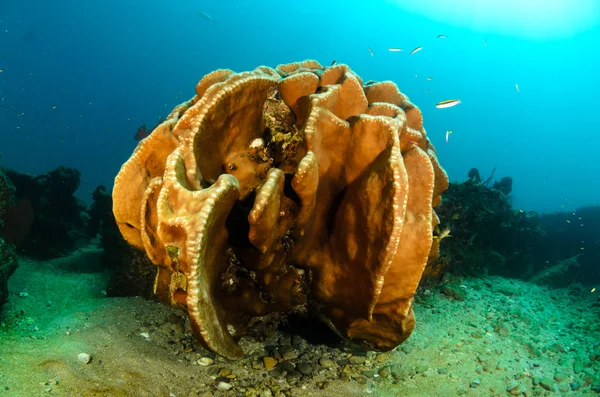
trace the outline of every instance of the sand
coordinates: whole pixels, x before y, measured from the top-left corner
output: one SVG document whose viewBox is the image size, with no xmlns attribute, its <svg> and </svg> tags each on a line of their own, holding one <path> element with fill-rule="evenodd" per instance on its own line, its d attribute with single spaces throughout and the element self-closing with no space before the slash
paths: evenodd
<svg viewBox="0 0 600 397">
<path fill-rule="evenodd" d="M 264 343 L 246 336 L 240 343 L 248 357 L 235 362 L 216 357 L 197 345 L 190 333 L 182 313 L 159 303 L 139 298 L 115 298 L 106 296 L 108 272 L 81 272 L 86 265 L 100 258 L 101 250 L 91 247 L 75 253 L 70 257 L 47 262 L 21 258 L 19 267 L 9 282 L 10 300 L 4 307 L 0 323 L 0 396 L 29 396 L 46 395 L 69 396 L 280 396 L 456 396 L 555 395 L 590 396 L 600 394 L 600 338 L 598 293 L 579 286 L 557 290 L 499 277 L 472 279 L 449 279 L 444 294 L 441 288 L 421 289 L 416 300 L 417 326 L 411 337 L 393 352 L 362 354 L 346 349 L 312 345 L 279 332 Z M 302 361 L 309 361 L 314 369 L 309 376 L 296 376 L 294 381 L 284 373 L 276 376 L 263 366 L 269 343 L 278 344 L 292 368 Z M 332 358 L 327 366 L 325 358 Z"/>
</svg>

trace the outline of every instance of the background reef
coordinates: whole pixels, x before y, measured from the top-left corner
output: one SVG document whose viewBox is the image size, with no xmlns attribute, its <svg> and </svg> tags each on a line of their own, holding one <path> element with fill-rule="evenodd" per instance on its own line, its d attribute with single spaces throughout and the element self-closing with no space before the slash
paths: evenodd
<svg viewBox="0 0 600 397">
<path fill-rule="evenodd" d="M 600 224 L 600 207 L 584 207 L 571 212 L 544 214 L 513 208 L 509 195 L 493 187 L 494 182 L 485 183 L 469 178 L 462 182 L 451 182 L 438 211 L 441 221 L 438 230 L 449 229 L 449 235 L 442 239 L 439 259 L 429 264 L 423 276 L 422 285 L 436 285 L 443 281 L 445 275 L 474 276 L 496 275 L 520 279 L 554 287 L 566 287 L 575 283 L 591 287 L 600 284 L 600 272 L 596 266 L 600 261 L 600 231 L 595 225 Z M 140 296 L 151 298 L 156 269 L 144 253 L 130 246 L 120 235 L 112 211 L 112 199 L 105 186 L 98 186 L 93 193 L 93 204 L 89 206 L 75 198 L 73 194 L 79 182 L 79 171 L 60 167 L 48 173 L 36 176 L 5 169 L 0 173 L 0 224 L 3 230 L 0 269 L 0 291 L 6 300 L 6 282 L 17 266 L 17 254 L 42 259 L 62 257 L 91 243 L 102 248 L 103 256 L 101 270 L 98 264 L 89 264 L 89 271 L 107 270 L 113 276 L 107 294 L 114 296 Z"/>
</svg>

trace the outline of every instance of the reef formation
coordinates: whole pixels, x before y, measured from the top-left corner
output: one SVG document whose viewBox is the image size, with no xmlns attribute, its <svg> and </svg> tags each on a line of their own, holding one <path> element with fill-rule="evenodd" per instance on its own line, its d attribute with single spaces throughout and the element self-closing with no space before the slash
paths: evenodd
<svg viewBox="0 0 600 397">
<path fill-rule="evenodd" d="M 365 83 L 345 64 L 324 67 L 311 60 L 271 68 L 262 66 L 250 72 L 236 73 L 230 70 L 217 70 L 203 77 L 197 85 L 194 98 L 178 106 L 147 138 L 143 139 L 117 175 L 113 192 L 113 211 L 120 231 L 127 242 L 145 252 L 158 269 L 153 291 L 164 301 L 187 311 L 194 336 L 212 351 L 234 360 L 244 354 L 235 340 L 257 321 L 273 313 L 314 312 L 340 335 L 377 350 L 390 350 L 408 337 L 414 328 L 413 297 L 427 263 L 437 257 L 439 240 L 433 235 L 439 220 L 433 208 L 441 202 L 441 193 L 448 188 L 448 179 L 424 130 L 421 111 L 390 81 Z"/>
</svg>

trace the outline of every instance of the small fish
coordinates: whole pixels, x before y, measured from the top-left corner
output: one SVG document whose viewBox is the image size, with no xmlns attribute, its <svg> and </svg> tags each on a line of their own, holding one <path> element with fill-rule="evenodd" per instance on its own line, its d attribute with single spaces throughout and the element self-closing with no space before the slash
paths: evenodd
<svg viewBox="0 0 600 397">
<path fill-rule="evenodd" d="M 429 81 L 432 81 L 433 79 L 433 77 L 427 77 L 428 82 Z"/>
<path fill-rule="evenodd" d="M 392 47 L 387 49 L 389 50 L 387 51 L 392 52 L 401 52 L 402 50 L 402 48 Z"/>
<path fill-rule="evenodd" d="M 449 135 L 453 133 L 453 130 L 448 130 L 446 133 L 446 143 L 448 143 L 449 139 Z"/>
<path fill-rule="evenodd" d="M 214 24 L 217 24 L 218 22 L 218 21 L 212 18 L 208 13 L 201 11 L 198 12 L 198 13 L 200 16 Z"/>
<path fill-rule="evenodd" d="M 448 100 L 445 100 L 441 101 L 436 104 L 436 108 L 440 109 L 445 108 L 447 108 L 455 106 L 461 103 L 462 102 L 458 99 L 452 99 Z"/>
<path fill-rule="evenodd" d="M 365 85 L 369 85 L 377 83 L 378 82 L 374 80 L 370 80 L 364 83 Z"/>
<path fill-rule="evenodd" d="M 422 50 L 424 48 L 420 46 L 418 47 L 417 47 L 410 52 L 409 55 L 412 55 Z"/>
<path fill-rule="evenodd" d="M 517 92 L 520 92 L 520 89 L 518 83 L 515 84 L 515 85 Z"/>
<path fill-rule="evenodd" d="M 487 46 L 487 39 L 488 38 L 484 39 L 484 46 Z"/>
<path fill-rule="evenodd" d="M 143 139 L 147 137 L 150 133 L 147 129 L 145 124 L 141 126 L 140 126 L 136 132 L 135 136 L 134 134 L 134 139 L 138 141 Z"/>
<path fill-rule="evenodd" d="M 369 51 L 371 56 L 374 56 L 374 52 L 373 51 L 369 46 L 368 51 Z"/>
<path fill-rule="evenodd" d="M 433 236 L 434 239 L 439 239 L 440 241 L 447 237 L 452 237 L 450 234 L 450 229 L 448 228 L 446 228 L 442 230 L 438 236 Z"/>
<path fill-rule="evenodd" d="M 134 134 L 134 139 L 139 141 L 145 138 L 151 134 L 159 125 L 165 121 L 165 119 L 163 118 L 159 118 L 157 123 L 153 128 L 149 130 L 147 129 L 145 124 L 139 127 L 135 135 Z"/>
<path fill-rule="evenodd" d="M 595 287 L 591 289 L 591 293 L 594 293 L 596 291 Z"/>
<path fill-rule="evenodd" d="M 445 35 L 441 34 L 436 37 L 439 39 L 445 39 L 448 37 Z"/>
<path fill-rule="evenodd" d="M 337 64 L 337 61 L 335 60 L 333 60 L 331 64 L 331 66 L 333 66 Z"/>
</svg>

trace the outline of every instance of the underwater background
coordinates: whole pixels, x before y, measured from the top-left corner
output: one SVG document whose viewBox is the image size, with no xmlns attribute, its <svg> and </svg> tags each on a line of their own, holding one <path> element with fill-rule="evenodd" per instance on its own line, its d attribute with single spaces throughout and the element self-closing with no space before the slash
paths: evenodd
<svg viewBox="0 0 600 397">
<path fill-rule="evenodd" d="M 315 1 L 67 0 L 4 0 L 0 2 L 0 395 L 219 397 L 366 396 L 600 396 L 600 183 L 598 95 L 600 91 L 600 1 L 594 0 Z M 136 163 L 134 151 L 167 155 L 169 126 L 180 114 L 155 127 L 178 105 L 194 97 L 199 79 L 215 70 L 251 71 L 264 64 L 291 81 L 299 69 L 322 78 L 324 71 L 345 70 L 339 82 L 352 80 L 345 64 L 362 79 L 364 93 L 389 79 L 420 109 L 428 139 L 405 141 L 402 153 L 412 195 L 404 217 L 386 190 L 371 187 L 356 196 L 348 186 L 328 205 L 327 189 L 340 181 L 322 178 L 316 208 L 326 208 L 306 235 L 298 233 L 297 194 L 286 177 L 280 206 L 269 218 L 277 221 L 251 237 L 249 211 L 262 202 L 252 194 L 236 203 L 205 241 L 224 252 L 190 255 L 181 247 L 201 246 L 178 228 L 164 245 L 151 216 L 167 223 L 171 214 L 152 210 L 150 198 L 133 193 L 151 177 L 152 161 Z M 291 127 L 302 115 L 286 103 L 281 85 L 260 104 L 263 141 L 249 145 L 252 161 L 269 171 L 292 164 L 268 157 L 296 156 L 298 130 Z M 385 310 L 354 319 L 366 329 L 375 323 L 367 349 L 330 315 L 342 305 L 353 318 L 375 284 L 406 305 L 402 311 L 391 305 L 392 332 L 386 334 Z M 204 193 L 223 183 L 204 175 L 195 196 L 173 211 L 193 223 Z M 424 144 L 433 175 L 433 198 L 416 181 L 430 169 L 411 166 L 409 156 Z M 207 290 L 192 285 L 189 268 L 205 262 L 220 272 L 195 273 L 210 286 L 208 302 L 182 299 Z M 218 307 L 229 315 L 243 317 L 241 332 L 225 322 L 198 321 L 193 312 L 205 314 Z M 394 239 L 400 240 L 390 269 L 376 281 L 368 266 L 378 267 Z M 334 240 L 356 242 L 354 256 L 339 248 L 329 261 L 321 250 Z M 367 215 L 356 223 L 339 197 L 365 205 Z M 316 282 L 329 264 L 342 276 L 329 284 Z M 399 106 L 412 126 L 420 112 L 405 103 Z M 234 341 L 232 346 L 208 343 L 220 331 Z M 411 223 L 415 202 L 425 208 L 419 224 Z M 257 254 L 261 236 L 274 236 L 271 247 Z M 343 171 L 363 161 L 359 156 L 346 156 Z M 366 139 L 360 155 L 373 156 L 373 140 Z M 263 316 L 254 316 L 264 302 L 277 308 Z M 278 266 L 258 268 L 275 251 Z M 279 294 L 291 279 L 295 295 Z M 141 201 L 148 217 L 139 227 Z M 211 157 L 211 142 L 198 150 Z M 239 169 L 227 160 L 229 177 Z M 140 244 L 142 233 L 157 233 Z M 121 185 L 112 183 L 121 169 Z M 365 166 L 362 176 L 376 173 Z"/>
<path fill-rule="evenodd" d="M 595 111 L 600 84 L 597 67 L 600 57 L 596 50 L 600 36 L 599 3 L 590 0 L 517 2 L 422 1 L 415 5 L 389 1 L 235 1 L 211 2 L 178 0 L 168 1 L 8 1 L 0 3 L 0 112 L 1 122 L 0 147 L 2 165 L 37 174 L 60 165 L 72 166 L 83 172 L 79 197 L 90 202 L 90 193 L 97 184 L 111 186 L 114 176 L 137 142 L 131 138 L 141 124 L 151 125 L 193 94 L 192 87 L 204 74 L 221 67 L 239 71 L 312 58 L 327 66 L 334 60 L 347 64 L 365 80 L 392 80 L 422 109 L 428 133 L 451 180 L 463 180 L 471 167 L 477 167 L 485 178 L 497 166 L 497 175 L 513 177 L 513 203 L 521 209 L 549 212 L 599 203 L 600 187 L 589 180 L 600 173 L 598 134 L 600 123 Z M 463 104 L 450 109 L 435 109 L 437 101 L 458 97 Z M 410 51 L 421 45 L 424 50 L 409 56 Z M 388 47 L 401 47 L 403 52 L 389 52 Z M 447 145 L 444 133 L 454 130 Z"/>
</svg>

